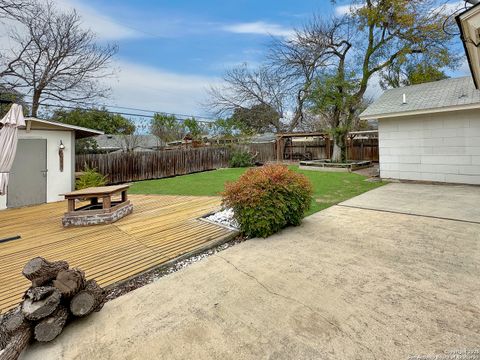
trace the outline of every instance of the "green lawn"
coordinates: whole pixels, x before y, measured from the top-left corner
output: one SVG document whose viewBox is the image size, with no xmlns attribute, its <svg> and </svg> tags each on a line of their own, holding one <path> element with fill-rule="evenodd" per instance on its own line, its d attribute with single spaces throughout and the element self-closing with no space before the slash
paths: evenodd
<svg viewBox="0 0 480 360">
<path fill-rule="evenodd" d="M 211 196 L 218 195 L 223 191 L 225 182 L 235 180 L 247 169 L 241 168 L 234 169 L 223 169 L 163 179 L 143 181 L 133 184 L 129 192 L 135 194 L 151 194 L 184 195 Z M 314 200 L 310 210 L 307 215 L 309 215 L 384 184 L 381 183 L 373 183 L 364 181 L 366 178 L 360 175 L 348 173 L 340 173 L 299 170 L 297 166 L 290 166 L 291 169 L 306 175 L 310 180 L 314 189 Z"/>
</svg>

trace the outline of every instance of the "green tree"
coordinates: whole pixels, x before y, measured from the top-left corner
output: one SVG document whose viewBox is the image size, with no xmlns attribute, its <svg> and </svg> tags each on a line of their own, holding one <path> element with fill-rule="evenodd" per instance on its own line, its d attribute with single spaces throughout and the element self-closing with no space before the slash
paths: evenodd
<svg viewBox="0 0 480 360">
<path fill-rule="evenodd" d="M 198 121 L 193 117 L 192 118 L 188 118 L 184 120 L 183 119 L 183 124 L 187 133 L 194 139 L 196 139 L 200 138 L 203 132 L 204 132 L 202 127 Z"/>
<path fill-rule="evenodd" d="M 442 66 L 433 64 L 426 61 L 419 62 L 415 62 L 403 64 L 395 64 L 380 73 L 380 84 L 383 89 L 395 88 L 442 80 L 450 77 L 442 70 Z"/>
<path fill-rule="evenodd" d="M 130 120 L 118 114 L 109 113 L 105 108 L 99 109 L 78 109 L 68 110 L 60 109 L 55 111 L 52 116 L 52 120 L 58 121 L 67 124 L 94 129 L 102 131 L 106 134 L 125 135 L 132 135 L 135 131 L 135 124 Z M 76 141 L 76 153 L 86 153 L 96 151 L 98 147 L 95 138 L 84 138 Z"/>
<path fill-rule="evenodd" d="M 150 124 L 150 132 L 166 143 L 177 140 L 181 140 L 185 136 L 185 132 L 184 127 L 178 120 L 174 115 L 171 115 L 156 113 L 153 117 Z"/>
<path fill-rule="evenodd" d="M 438 7 L 438 2 L 434 0 L 387 0 L 377 1 L 369 0 L 363 1 L 357 0 L 352 3 L 351 11 L 344 17 L 333 21 L 327 32 L 316 31 L 323 28 L 313 22 L 310 26 L 310 36 L 325 38 L 328 44 L 336 85 L 328 90 L 336 93 L 335 98 L 343 98 L 331 106 L 329 117 L 332 123 L 332 130 L 334 141 L 334 151 L 331 158 L 336 161 L 346 161 L 346 138 L 364 101 L 365 92 L 372 77 L 397 63 L 403 64 L 418 56 L 430 59 L 441 59 L 446 64 L 454 66 L 455 55 L 450 46 L 451 36 L 442 30 L 447 17 L 444 7 Z"/>
<path fill-rule="evenodd" d="M 17 91 L 6 88 L 0 85 L 0 118 L 3 118 L 10 108 L 12 103 L 16 103 L 23 106 L 24 114 L 28 114 L 28 107 L 25 102 L 23 94 L 17 92 Z"/>
<path fill-rule="evenodd" d="M 63 109 L 57 110 L 53 113 L 52 120 L 54 120 L 68 124 L 94 129 L 102 131 L 106 134 L 122 134 L 129 135 L 135 133 L 135 124 L 130 120 L 118 114 L 111 113 L 104 108 L 98 109 L 82 109 L 78 108 L 71 110 L 65 110 Z"/>
</svg>

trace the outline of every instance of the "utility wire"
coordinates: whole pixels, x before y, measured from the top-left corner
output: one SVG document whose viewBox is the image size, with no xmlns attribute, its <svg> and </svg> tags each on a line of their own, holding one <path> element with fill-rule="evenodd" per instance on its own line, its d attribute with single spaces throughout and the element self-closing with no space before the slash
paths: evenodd
<svg viewBox="0 0 480 360">
<path fill-rule="evenodd" d="M 67 105 L 45 104 L 40 105 L 47 108 L 58 108 L 87 110 L 91 110 L 93 108 L 104 108 L 109 113 L 127 116 L 131 116 L 147 118 L 153 118 L 155 113 L 166 115 L 175 116 L 176 120 L 180 122 L 184 122 L 187 118 L 194 118 L 200 123 L 212 123 L 215 119 L 204 116 L 182 114 L 159 111 L 146 109 L 126 107 L 111 105 L 101 104 L 69 102 L 78 105 L 72 106 Z M 147 112 L 152 114 L 146 114 L 127 112 L 121 111 L 109 110 L 109 108 L 113 108 L 127 110 Z M 79 105 L 87 106 L 89 107 L 83 107 Z M 203 120 L 197 120 L 199 119 L 205 119 Z"/>
</svg>

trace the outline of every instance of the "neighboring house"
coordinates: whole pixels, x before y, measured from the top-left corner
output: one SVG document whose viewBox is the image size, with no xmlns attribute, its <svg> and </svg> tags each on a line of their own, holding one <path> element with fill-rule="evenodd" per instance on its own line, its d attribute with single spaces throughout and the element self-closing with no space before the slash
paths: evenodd
<svg viewBox="0 0 480 360">
<path fill-rule="evenodd" d="M 360 116 L 364 120 L 378 119 L 380 166 L 380 174 L 382 178 L 470 184 L 480 184 L 480 94 L 470 77 L 462 77 L 389 90 L 363 112 Z"/>
<path fill-rule="evenodd" d="M 265 133 L 261 134 L 258 134 L 254 135 L 250 138 L 250 142 L 253 143 L 272 143 L 276 141 L 276 134 L 274 133 Z"/>
<path fill-rule="evenodd" d="M 114 152 L 137 151 L 155 151 L 165 146 L 165 143 L 157 137 L 153 135 L 114 135 L 107 134 L 103 135 L 97 136 L 94 139 L 98 146 L 97 150 L 100 152 Z"/>
<path fill-rule="evenodd" d="M 61 123 L 33 118 L 26 118 L 26 127 L 20 129 L 18 133 L 19 140 L 6 195 L 0 196 L 0 210 L 13 207 L 18 207 L 62 200 L 61 194 L 72 191 L 75 184 L 75 140 L 103 133 L 99 131 Z"/>
</svg>

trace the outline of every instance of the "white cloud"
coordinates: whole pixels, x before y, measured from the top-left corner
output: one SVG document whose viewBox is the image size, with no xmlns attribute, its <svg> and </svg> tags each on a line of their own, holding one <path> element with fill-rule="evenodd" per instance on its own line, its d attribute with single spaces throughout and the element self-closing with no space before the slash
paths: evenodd
<svg viewBox="0 0 480 360">
<path fill-rule="evenodd" d="M 210 85 L 215 85 L 220 83 L 220 79 L 213 77 L 176 73 L 162 70 L 157 68 L 135 64 L 125 61 L 119 61 L 115 64 L 120 70 L 117 77 L 108 81 L 112 89 L 112 99 L 109 104 L 127 107 L 131 107 L 175 113 L 199 115 L 205 112 L 202 106 L 207 97 L 207 90 Z"/>
<path fill-rule="evenodd" d="M 68 9 L 75 9 L 81 15 L 84 25 L 94 31 L 101 40 L 118 40 L 132 38 L 144 37 L 146 35 L 125 25 L 121 24 L 112 18 L 87 5 L 83 4 L 76 0 L 57 0 L 56 3 L 59 8 Z"/>
<path fill-rule="evenodd" d="M 293 34 L 293 30 L 282 26 L 278 24 L 269 23 L 261 21 L 256 22 L 238 23 L 237 24 L 227 25 L 223 27 L 223 30 L 234 33 L 243 34 L 271 35 L 274 36 L 288 37 Z"/>
<path fill-rule="evenodd" d="M 349 4 L 345 5 L 337 6 L 335 9 L 335 13 L 337 16 L 341 16 L 346 15 L 360 8 L 363 5 L 357 4 Z"/>
</svg>

